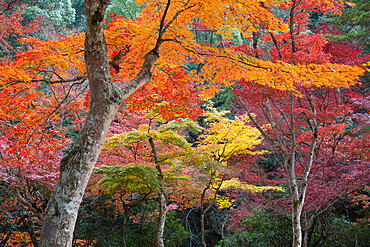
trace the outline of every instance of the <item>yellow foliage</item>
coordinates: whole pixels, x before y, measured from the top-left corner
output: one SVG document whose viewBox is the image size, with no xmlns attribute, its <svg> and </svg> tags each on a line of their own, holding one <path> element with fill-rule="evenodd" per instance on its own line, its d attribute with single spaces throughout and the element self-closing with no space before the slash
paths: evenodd
<svg viewBox="0 0 370 247">
<path fill-rule="evenodd" d="M 255 193 L 259 193 L 269 190 L 284 191 L 281 187 L 267 186 L 256 186 L 252 185 L 242 182 L 237 178 L 232 178 L 232 179 L 224 181 L 221 186 L 220 189 L 221 190 L 228 189 L 226 188 L 231 188 L 245 190 L 250 191 Z"/>
<path fill-rule="evenodd" d="M 224 181 L 219 180 L 219 184 L 221 181 L 222 183 L 219 190 L 223 190 L 231 188 L 234 189 L 238 189 L 255 193 L 259 193 L 263 192 L 267 190 L 284 191 L 281 187 L 265 186 L 256 186 L 242 182 L 237 178 L 232 178 L 232 179 Z M 230 198 L 226 196 L 218 195 L 216 195 L 216 202 L 219 209 L 227 208 L 231 208 L 233 206 L 234 200 L 230 200 Z"/>
<path fill-rule="evenodd" d="M 255 193 L 259 193 L 263 192 L 267 190 L 284 191 L 281 187 L 265 186 L 257 186 L 245 183 L 246 182 L 242 182 L 237 178 L 232 178 L 232 179 L 224 181 L 222 183 L 220 187 L 220 190 L 228 189 L 228 188 L 244 190 L 245 191 L 249 191 Z M 216 197 L 216 201 L 219 209 L 227 208 L 231 208 L 233 205 L 234 200 L 230 200 L 230 198 L 226 196 L 222 196 L 218 195 Z"/>
<path fill-rule="evenodd" d="M 216 203 L 218 207 L 218 209 L 230 208 L 232 207 L 235 200 L 230 200 L 229 197 L 225 196 L 217 195 L 216 198 Z"/>
<path fill-rule="evenodd" d="M 219 112 L 214 108 L 209 107 L 209 111 L 204 114 L 207 122 L 209 122 L 210 127 L 205 134 L 201 136 L 202 140 L 200 146 L 206 149 L 214 150 L 213 154 L 216 158 L 217 161 L 221 163 L 227 161 L 230 157 L 243 154 L 255 155 L 264 153 L 264 151 L 253 151 L 254 148 L 262 142 L 263 138 L 258 130 L 248 124 L 249 120 L 247 116 L 243 116 L 239 117 L 234 120 L 231 120 L 225 117 L 226 111 Z"/>
</svg>

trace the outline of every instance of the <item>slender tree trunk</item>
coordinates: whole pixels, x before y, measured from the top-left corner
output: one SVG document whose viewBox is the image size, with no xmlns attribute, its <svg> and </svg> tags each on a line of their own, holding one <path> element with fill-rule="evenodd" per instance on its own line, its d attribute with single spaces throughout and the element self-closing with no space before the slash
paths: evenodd
<svg viewBox="0 0 370 247">
<path fill-rule="evenodd" d="M 166 206 L 167 202 L 165 193 L 163 191 L 161 191 L 159 196 L 159 203 L 160 201 L 159 210 L 159 216 L 157 224 L 156 243 L 156 247 L 164 247 L 164 241 L 163 237 L 165 224 L 166 216 Z M 162 187 L 161 190 L 162 190 L 163 187 L 164 190 L 164 186 L 161 186 Z M 162 180 L 162 185 L 163 185 L 163 181 Z"/>
<path fill-rule="evenodd" d="M 31 239 L 31 241 L 34 247 L 38 247 L 39 246 L 39 242 L 36 236 L 34 229 L 32 227 L 30 222 L 28 218 L 26 218 L 23 222 L 23 223 L 26 228 L 27 232 L 28 232 Z"/>
<path fill-rule="evenodd" d="M 302 244 L 302 237 L 301 218 L 301 204 L 298 200 L 294 199 L 293 198 L 292 217 L 293 235 L 293 239 L 292 246 L 295 247 L 300 247 Z"/>
<path fill-rule="evenodd" d="M 166 217 L 166 208 L 167 202 L 165 189 L 164 184 L 164 177 L 161 168 L 160 163 L 159 165 L 157 150 L 155 144 L 152 138 L 149 138 L 149 142 L 151 146 L 155 164 L 158 172 L 158 180 L 160 185 L 159 200 L 159 214 L 157 223 L 156 240 L 156 247 L 164 247 L 164 241 L 163 236 Z"/>
<path fill-rule="evenodd" d="M 205 221 L 205 215 L 213 206 L 216 201 L 216 198 L 224 181 L 226 175 L 224 174 L 218 186 L 215 190 L 215 193 L 212 200 L 209 203 L 205 209 L 204 206 L 204 201 L 206 193 L 211 187 L 212 182 L 216 171 L 212 171 L 210 179 L 207 185 L 203 190 L 201 197 L 201 213 L 200 217 L 201 225 L 201 239 L 202 247 L 206 247 L 205 236 L 205 224 L 204 219 Z"/>
<path fill-rule="evenodd" d="M 317 219 L 317 217 L 313 215 L 310 219 L 306 224 L 304 235 L 303 242 L 303 247 L 308 247 L 311 241 L 312 236 L 316 225 Z"/>
<path fill-rule="evenodd" d="M 202 247 L 206 247 L 205 236 L 205 221 L 204 223 L 205 214 L 208 210 L 206 209 L 210 208 L 208 206 L 205 210 L 204 205 L 204 201 L 205 195 L 207 191 L 210 187 L 212 180 L 212 178 L 213 174 L 212 174 L 207 186 L 203 189 L 201 197 L 200 206 L 200 210 L 201 210 L 200 214 L 201 232 L 201 241 Z"/>
<path fill-rule="evenodd" d="M 293 240 L 292 247 L 302 247 L 302 237 L 301 216 L 305 199 L 309 173 L 312 166 L 314 149 L 316 144 L 317 136 L 317 128 L 313 132 L 313 137 L 311 141 L 310 148 L 306 158 L 308 158 L 302 179 L 301 184 L 300 182 L 301 187 L 299 192 L 298 183 L 295 175 L 294 166 L 294 155 L 292 155 L 291 159 L 288 166 L 288 172 L 290 179 L 290 187 L 292 199 L 292 218 L 293 236 Z"/>
<path fill-rule="evenodd" d="M 303 201 L 300 200 L 298 185 L 297 180 L 295 175 L 294 162 L 294 155 L 291 155 L 290 159 L 286 161 L 286 165 L 285 166 L 287 169 L 290 181 L 289 180 L 291 196 L 292 204 L 292 223 L 293 237 L 292 246 L 295 247 L 300 247 L 302 244 L 302 238 L 301 217 Z"/>
<path fill-rule="evenodd" d="M 201 241 L 202 247 L 206 247 L 205 236 L 205 221 L 204 223 L 205 214 L 203 206 L 201 206 L 201 213 L 200 217 L 201 229 Z"/>
<path fill-rule="evenodd" d="M 314 152 L 318 135 L 318 126 L 315 118 L 305 118 L 313 134 L 307 155 L 306 167 L 304 169 L 303 175 L 300 182 L 297 181 L 295 170 L 296 143 L 294 113 L 294 94 L 290 91 L 290 106 L 289 117 L 272 101 L 274 105 L 280 113 L 286 124 L 291 135 L 290 144 L 282 142 L 283 139 L 279 136 L 271 109 L 270 101 L 268 98 L 264 107 L 266 111 L 266 116 L 271 126 L 272 131 L 272 135 L 268 134 L 256 120 L 249 110 L 245 103 L 239 98 L 238 99 L 241 105 L 245 110 L 252 123 L 268 141 L 277 147 L 284 157 L 285 163 L 285 168 L 288 174 L 290 191 L 291 192 L 292 208 L 292 218 L 293 238 L 292 247 L 302 247 L 302 237 L 301 216 L 305 198 L 308 181 L 308 177 L 313 163 Z M 304 93 L 310 106 L 312 114 L 316 116 L 316 109 L 307 90 Z"/>
<path fill-rule="evenodd" d="M 125 234 L 125 230 L 127 222 L 128 221 L 130 208 L 128 208 L 124 210 L 124 218 L 123 222 L 121 226 L 121 242 L 123 247 L 126 247 Z"/>
</svg>

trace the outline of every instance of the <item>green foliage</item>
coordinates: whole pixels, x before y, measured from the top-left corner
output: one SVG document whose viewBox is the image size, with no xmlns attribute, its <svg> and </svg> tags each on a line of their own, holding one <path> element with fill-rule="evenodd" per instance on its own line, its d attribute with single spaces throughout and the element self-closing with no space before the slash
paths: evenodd
<svg viewBox="0 0 370 247">
<path fill-rule="evenodd" d="M 369 23 L 370 17 L 370 2 L 367 0 L 352 0 L 356 5 L 347 9 L 343 10 L 343 14 L 335 17 L 330 20 L 334 23 L 336 28 L 340 29 L 344 33 L 340 36 L 331 36 L 333 40 L 341 42 L 346 41 L 358 41 L 360 44 L 365 46 L 365 50 L 369 52 L 370 46 L 370 36 L 369 38 L 370 31 L 370 27 Z"/>
<path fill-rule="evenodd" d="M 72 6 L 75 10 L 75 21 L 74 25 L 76 29 L 82 31 L 86 30 L 86 17 L 85 13 L 84 0 L 72 0 Z"/>
<path fill-rule="evenodd" d="M 38 4 L 30 5 L 26 6 L 24 10 L 24 14 L 27 19 L 31 19 L 36 16 L 41 16 L 45 17 L 52 23 L 55 28 L 60 30 L 71 24 L 75 22 L 75 10 L 72 6 L 72 0 L 50 0 L 48 1 L 38 1 Z"/>
<path fill-rule="evenodd" d="M 174 212 L 168 212 L 166 216 L 165 230 L 164 235 L 165 242 L 165 246 L 178 246 L 184 243 L 185 239 L 188 238 L 189 233 L 187 232 L 181 224 L 179 219 L 176 218 L 176 213 Z"/>
<path fill-rule="evenodd" d="M 250 216 L 243 219 L 241 225 L 245 230 L 241 232 L 235 232 L 227 236 L 219 243 L 218 247 L 230 247 L 234 246 L 247 247 L 265 247 L 274 246 L 281 247 L 290 246 L 292 241 L 291 226 L 291 220 L 289 216 L 286 216 L 272 213 L 265 211 L 258 211 Z M 317 226 L 314 230 L 309 246 L 335 247 L 342 246 L 340 247 L 360 246 L 367 247 L 370 241 L 368 222 L 364 221 L 356 223 L 352 223 L 348 221 L 343 217 L 338 217 L 334 215 L 325 215 L 318 220 Z"/>
<path fill-rule="evenodd" d="M 244 218 L 241 224 L 246 230 L 242 232 L 237 232 L 231 235 L 227 236 L 219 243 L 218 247 L 229 247 L 234 246 L 247 247 L 282 246 L 291 246 L 291 229 L 290 218 L 285 216 L 270 214 L 264 211 L 258 211 L 249 217 Z"/>
<path fill-rule="evenodd" d="M 104 246 L 116 247 L 120 246 L 120 235 L 116 225 L 116 220 L 114 217 L 112 212 L 115 212 L 116 208 L 115 204 L 111 203 L 106 203 L 107 200 L 109 200 L 109 196 L 95 196 L 92 194 L 86 194 L 82 203 L 80 207 L 78 217 L 74 234 L 74 242 L 73 246 Z M 86 243 L 80 244 L 78 243 L 77 239 L 82 239 L 91 245 L 86 245 Z"/>
<path fill-rule="evenodd" d="M 202 129 L 197 123 L 192 120 L 188 119 L 181 119 L 179 120 L 174 120 L 170 121 L 167 123 L 160 126 L 159 125 L 158 131 L 161 132 L 165 132 L 170 130 L 174 131 L 178 131 L 183 132 L 183 131 L 200 132 Z"/>
<path fill-rule="evenodd" d="M 132 131 L 127 133 L 119 134 L 115 135 L 107 140 L 104 145 L 104 149 L 110 150 L 118 148 L 121 146 L 126 146 L 140 142 L 145 141 L 152 137 L 156 141 L 160 141 L 162 146 L 166 146 L 175 147 L 185 150 L 190 150 L 190 145 L 185 138 L 178 134 L 177 131 L 182 131 L 186 130 L 191 131 L 196 131 L 200 129 L 198 125 L 190 120 L 182 120 L 180 121 L 170 121 L 169 123 L 161 125 L 157 130 L 153 130 L 149 129 L 147 125 L 143 125 L 137 130 Z M 162 157 L 170 158 L 171 154 L 167 153 Z M 173 155 L 178 154 L 178 152 L 174 152 Z"/>
<path fill-rule="evenodd" d="M 148 136 L 144 133 L 140 131 L 132 131 L 127 133 L 117 134 L 107 139 L 105 143 L 104 144 L 103 149 L 108 150 L 113 150 L 121 147 L 122 146 L 129 146 L 136 143 L 136 142 L 146 140 L 148 139 Z"/>
<path fill-rule="evenodd" d="M 185 150 L 190 148 L 190 146 L 184 138 L 176 133 L 176 132 L 169 130 L 161 133 L 156 133 L 155 136 L 157 139 L 162 141 L 162 145 L 166 146 L 169 145 L 169 146 L 178 147 Z"/>
<path fill-rule="evenodd" d="M 185 119 L 180 121 L 173 121 L 162 125 L 156 130 L 151 129 L 148 125 L 142 125 L 136 130 L 126 133 L 118 134 L 108 138 L 103 147 L 105 150 L 110 151 L 121 150 L 123 153 L 135 149 L 137 153 L 137 159 L 131 161 L 137 164 L 110 166 L 105 166 L 95 169 L 96 174 L 97 173 L 106 175 L 99 183 L 107 187 L 110 193 L 114 193 L 123 190 L 127 192 L 147 193 L 159 191 L 160 183 L 158 176 L 159 170 L 163 175 L 165 184 L 169 187 L 173 186 L 176 187 L 179 180 L 189 180 L 188 176 L 183 175 L 183 169 L 186 164 L 186 159 L 192 152 L 191 145 L 177 132 L 188 130 L 194 131 L 201 128 L 190 120 Z M 159 159 L 154 162 L 150 140 L 153 140 L 158 158 Z M 143 162 L 148 163 L 152 163 L 152 166 L 139 164 Z M 158 169 L 159 165 L 162 169 Z"/>
<path fill-rule="evenodd" d="M 232 87 L 223 87 L 221 91 L 216 94 L 214 98 L 210 99 L 214 102 L 214 107 L 219 111 L 225 111 L 229 110 L 231 105 L 234 105 L 235 94 L 233 92 L 234 88 L 238 87 L 239 86 L 235 85 Z M 234 117 L 234 114 L 227 113 L 227 115 L 226 116 L 230 118 Z"/>
<path fill-rule="evenodd" d="M 106 176 L 98 182 L 104 186 L 106 186 L 109 192 L 114 193 L 123 189 L 130 192 L 147 193 L 153 191 L 157 191 L 159 188 L 159 184 L 157 178 L 157 171 L 153 166 L 147 165 L 127 164 L 129 165 L 106 166 L 104 165 L 98 168 L 94 169 L 95 173 L 99 174 L 103 174 Z"/>
<path fill-rule="evenodd" d="M 102 246 L 117 247 L 121 246 L 121 241 L 120 232 L 123 216 L 114 216 L 113 212 L 117 212 L 117 204 L 113 203 L 105 203 L 113 198 L 109 196 L 94 196 L 88 193 L 85 197 L 80 209 L 75 232 L 75 242 L 72 246 Z M 155 201 L 148 201 L 137 206 L 131 209 L 131 216 L 127 223 L 125 233 L 127 246 L 134 247 L 150 247 L 155 246 L 156 222 L 156 210 L 158 206 Z M 164 232 L 165 246 L 171 247 L 176 246 L 180 246 L 188 237 L 188 233 L 181 224 L 180 219 L 176 219 L 176 213 L 172 212 L 168 212 L 166 216 L 165 230 Z M 86 240 L 80 245 L 77 240 Z"/>
<path fill-rule="evenodd" d="M 126 228 L 126 240 L 127 246 L 134 247 L 150 247 L 155 246 L 156 223 L 153 217 L 153 213 L 157 207 L 157 204 L 153 202 L 145 202 L 147 203 L 141 204 L 133 209 L 133 219 L 130 223 Z M 188 238 L 189 234 L 184 228 L 181 224 L 180 219 L 176 218 L 176 212 L 167 212 L 166 217 L 164 235 L 163 235 L 166 247 L 181 246 L 187 238 Z"/>
<path fill-rule="evenodd" d="M 319 223 L 319 227 L 313 235 L 310 246 L 337 247 L 338 246 L 345 247 L 349 247 L 353 246 L 364 247 L 369 246 L 370 242 L 370 230 L 368 221 L 361 221 L 353 223 L 346 220 L 344 216 L 338 217 L 333 215 L 322 219 Z M 321 236 L 324 235 L 324 237 Z"/>
<path fill-rule="evenodd" d="M 123 16 L 125 19 L 129 19 L 133 20 L 139 17 L 140 15 L 141 10 L 145 7 L 145 5 L 139 6 L 137 5 L 135 0 L 112 0 L 109 5 L 106 12 L 109 17 L 110 12 L 119 16 Z"/>
</svg>

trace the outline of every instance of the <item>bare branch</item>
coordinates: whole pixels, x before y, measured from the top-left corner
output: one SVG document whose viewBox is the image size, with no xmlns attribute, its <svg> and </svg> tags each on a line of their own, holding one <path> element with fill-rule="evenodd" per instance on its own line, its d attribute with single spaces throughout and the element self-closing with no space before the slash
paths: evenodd
<svg viewBox="0 0 370 247">
<path fill-rule="evenodd" d="M 270 142 L 275 143 L 274 139 L 270 136 L 265 131 L 262 127 L 262 126 L 258 124 L 256 120 L 249 111 L 248 107 L 245 104 L 241 99 L 239 96 L 237 98 L 239 103 L 247 113 L 247 114 L 249 118 L 252 122 L 254 126 L 258 129 L 263 136 L 270 141 Z"/>
<path fill-rule="evenodd" d="M 270 34 L 270 35 L 277 50 L 279 55 L 280 60 L 283 60 L 282 54 L 281 53 L 280 48 L 275 37 L 271 31 Z"/>
</svg>

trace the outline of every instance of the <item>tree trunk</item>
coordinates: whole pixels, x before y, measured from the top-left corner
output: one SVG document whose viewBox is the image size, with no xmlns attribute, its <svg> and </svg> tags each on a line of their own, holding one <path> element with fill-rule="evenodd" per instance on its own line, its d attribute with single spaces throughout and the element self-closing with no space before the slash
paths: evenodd
<svg viewBox="0 0 370 247">
<path fill-rule="evenodd" d="M 301 218 L 301 209 L 300 211 L 301 206 L 298 200 L 294 200 L 293 198 L 292 217 L 293 235 L 293 239 L 292 246 L 295 247 L 301 247 L 302 243 L 302 237 Z"/>
<path fill-rule="evenodd" d="M 74 228 L 77 217 L 79 207 L 86 187 L 94 166 L 99 155 L 111 122 L 120 105 L 121 100 L 119 93 L 112 83 L 112 78 L 109 69 L 109 65 L 107 49 L 104 36 L 104 22 L 105 10 L 109 1 L 85 1 L 85 5 L 87 20 L 87 28 L 85 42 L 85 61 L 89 82 L 91 99 L 89 111 L 80 135 L 71 151 L 62 159 L 60 166 L 60 172 L 59 181 L 49 202 L 46 211 L 45 219 L 41 235 L 40 247 L 63 246 L 71 246 L 73 237 Z"/>
<path fill-rule="evenodd" d="M 204 218 L 205 220 L 205 215 L 213 206 L 216 201 L 216 198 L 219 191 L 224 180 L 226 175 L 224 174 L 221 180 L 221 181 L 215 191 L 214 198 L 213 196 L 212 202 L 211 200 L 206 208 L 204 208 L 205 203 L 204 202 L 205 195 L 208 189 L 209 190 L 211 187 L 212 182 L 214 175 L 215 177 L 215 171 L 213 171 L 211 175 L 210 179 L 207 186 L 204 188 L 201 197 L 201 205 L 200 207 L 201 211 L 200 215 L 201 227 L 201 239 L 202 247 L 206 247 L 205 236 L 205 225 Z"/>
<path fill-rule="evenodd" d="M 201 241 L 202 247 L 206 247 L 205 236 L 205 222 L 204 224 L 205 213 L 203 209 L 203 206 L 201 206 L 201 213 L 200 217 L 201 229 Z"/>
<path fill-rule="evenodd" d="M 34 229 L 32 227 L 30 222 L 28 218 L 26 218 L 23 222 L 23 223 L 26 228 L 27 232 L 28 232 L 31 239 L 31 241 L 34 247 L 38 247 L 39 246 L 39 242 L 36 236 Z"/>
<path fill-rule="evenodd" d="M 85 6 L 87 22 L 87 28 L 85 42 L 85 61 L 91 96 L 90 107 L 86 120 L 78 138 L 70 152 L 61 159 L 59 181 L 50 199 L 46 210 L 44 224 L 41 234 L 40 247 L 68 247 L 72 245 L 73 234 L 79 208 L 84 192 L 93 169 L 104 142 L 111 122 L 122 101 L 129 96 L 152 78 L 151 70 L 158 57 L 158 47 L 146 55 L 142 69 L 136 78 L 131 81 L 119 91 L 113 84 L 109 66 L 107 47 L 105 42 L 104 31 L 104 21 L 105 11 L 108 5 L 109 0 L 85 0 Z"/>
<path fill-rule="evenodd" d="M 160 204 L 159 207 L 159 213 L 157 225 L 156 242 L 156 247 L 164 247 L 164 240 L 163 238 L 164 230 L 166 215 L 166 198 L 165 194 L 162 190 L 162 187 L 161 190 L 159 197 Z M 162 180 L 162 185 L 163 189 L 164 189 L 163 182 Z"/>
<path fill-rule="evenodd" d="M 156 237 L 156 247 L 164 247 L 164 241 L 163 236 L 166 217 L 166 206 L 167 202 L 165 189 L 164 182 L 164 177 L 161 168 L 160 163 L 159 165 L 157 150 L 155 144 L 152 138 L 150 136 L 149 141 L 149 142 L 151 146 L 155 164 L 158 172 L 158 180 L 160 185 L 159 200 L 159 212 L 157 224 Z"/>
<path fill-rule="evenodd" d="M 121 242 L 123 247 L 126 247 L 125 236 L 125 229 L 127 221 L 129 217 L 129 214 L 130 208 L 126 208 L 124 214 L 124 218 L 123 222 L 121 226 Z"/>
<path fill-rule="evenodd" d="M 292 246 L 295 247 L 301 247 L 302 243 L 302 234 L 301 221 L 301 217 L 303 202 L 299 194 L 299 190 L 297 180 L 295 174 L 295 170 L 294 166 L 295 164 L 294 159 L 294 155 L 291 155 L 290 159 L 285 163 L 288 165 L 286 165 L 289 176 L 290 182 L 290 186 L 292 205 L 292 221 L 293 239 Z"/>
<path fill-rule="evenodd" d="M 43 228 L 41 235 L 41 242 L 40 246 L 44 247 L 59 246 L 71 246 L 72 242 L 74 228 L 77 217 L 78 209 L 82 200 L 83 195 L 89 179 L 103 144 L 111 122 L 119 106 L 118 102 L 108 104 L 101 102 L 92 102 L 90 110 L 80 135 L 72 150 L 62 159 L 60 166 L 60 175 L 58 184 L 53 194 L 50 199 L 46 212 Z"/>
<path fill-rule="evenodd" d="M 311 241 L 312 236 L 316 225 L 317 220 L 318 216 L 317 218 L 314 214 L 306 224 L 304 235 L 303 242 L 303 247 L 308 247 Z"/>
<path fill-rule="evenodd" d="M 292 199 L 292 218 L 293 236 L 293 240 L 292 247 L 302 247 L 302 237 L 301 216 L 305 199 L 309 173 L 312 166 L 314 148 L 316 144 L 317 135 L 317 131 L 314 131 L 313 136 L 308 154 L 308 159 L 300 185 L 301 185 L 300 191 L 299 191 L 297 179 L 296 179 L 294 167 L 295 163 L 294 161 L 295 157 L 294 153 L 292 154 L 290 159 L 288 162 L 288 172 L 290 179 L 290 188 Z"/>
<path fill-rule="evenodd" d="M 212 174 L 207 186 L 203 189 L 201 196 L 200 205 L 200 214 L 201 232 L 201 241 L 202 247 L 206 247 L 205 236 L 205 223 L 204 221 L 206 211 L 207 213 L 208 206 L 205 210 L 204 207 L 204 201 L 205 195 L 207 191 L 210 187 L 212 180 Z"/>
</svg>

